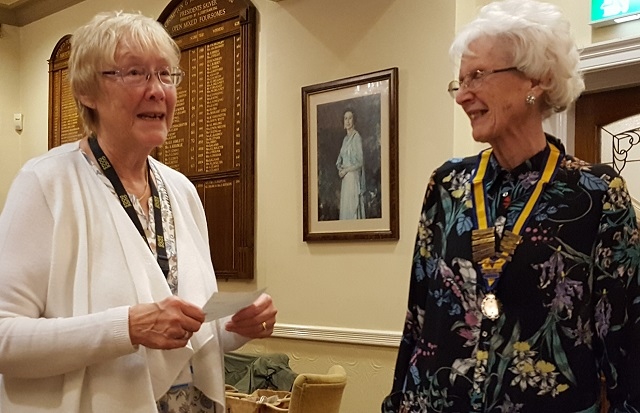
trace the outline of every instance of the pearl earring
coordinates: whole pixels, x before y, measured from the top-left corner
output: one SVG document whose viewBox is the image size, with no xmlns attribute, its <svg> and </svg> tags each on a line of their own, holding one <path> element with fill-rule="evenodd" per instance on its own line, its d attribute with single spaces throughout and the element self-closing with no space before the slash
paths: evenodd
<svg viewBox="0 0 640 413">
<path fill-rule="evenodd" d="M 528 105 L 534 105 L 536 100 L 536 97 L 533 95 L 527 95 L 526 99 L 525 100 Z"/>
</svg>

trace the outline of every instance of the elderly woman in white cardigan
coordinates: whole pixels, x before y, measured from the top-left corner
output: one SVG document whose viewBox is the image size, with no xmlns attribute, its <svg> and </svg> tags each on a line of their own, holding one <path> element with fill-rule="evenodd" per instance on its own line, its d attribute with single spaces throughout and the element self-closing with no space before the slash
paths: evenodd
<svg viewBox="0 0 640 413">
<path fill-rule="evenodd" d="M 178 66 L 180 54 L 177 46 L 159 23 L 140 14 L 101 13 L 73 34 L 69 69 L 71 86 L 87 135 L 78 142 L 66 144 L 26 163 L 12 184 L 0 221 L 0 412 L 29 412 L 223 412 L 224 400 L 223 352 L 237 348 L 250 339 L 270 336 L 277 311 L 266 293 L 228 319 L 206 322 L 202 307 L 217 287 L 210 256 L 205 214 L 195 188 L 186 177 L 148 156 L 165 141 L 172 123 L 176 101 L 176 87 L 184 75 Z"/>
</svg>

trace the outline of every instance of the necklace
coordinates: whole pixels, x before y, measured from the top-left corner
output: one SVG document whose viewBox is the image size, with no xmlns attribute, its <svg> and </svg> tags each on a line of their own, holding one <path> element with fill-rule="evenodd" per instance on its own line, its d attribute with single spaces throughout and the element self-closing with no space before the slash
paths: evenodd
<svg viewBox="0 0 640 413">
<path fill-rule="evenodd" d="M 485 289 L 486 293 L 481 303 L 481 309 L 484 316 L 491 320 L 495 320 L 500 317 L 501 309 L 500 303 L 494 292 L 500 277 L 504 271 L 505 265 L 510 262 L 517 247 L 522 241 L 521 232 L 541 196 L 543 188 L 553 177 L 558 166 L 562 159 L 560 150 L 550 143 L 549 150 L 543 171 L 533 191 L 516 220 L 512 230 L 505 230 L 497 249 L 495 228 L 489 225 L 489 212 L 487 206 L 485 186 L 485 177 L 492 149 L 487 149 L 480 154 L 477 170 L 472 180 L 473 192 L 473 201 L 477 228 L 472 231 L 472 249 L 473 259 L 479 266 L 485 282 Z"/>
<path fill-rule="evenodd" d="M 141 194 L 138 196 L 132 193 L 138 200 L 141 200 L 147 192 L 149 179 L 149 175 L 148 171 L 145 175 L 146 179 L 145 180 L 145 185 L 143 190 Z"/>
</svg>

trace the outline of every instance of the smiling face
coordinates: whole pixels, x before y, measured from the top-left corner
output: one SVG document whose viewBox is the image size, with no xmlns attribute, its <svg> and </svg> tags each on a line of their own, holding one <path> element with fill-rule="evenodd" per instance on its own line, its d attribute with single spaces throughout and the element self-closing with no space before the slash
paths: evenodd
<svg viewBox="0 0 640 413">
<path fill-rule="evenodd" d="M 526 97 L 533 89 L 533 82 L 518 71 L 505 71 L 485 75 L 474 87 L 466 88 L 461 88 L 456 97 L 456 101 L 463 109 L 471 121 L 473 139 L 478 142 L 488 143 L 493 146 L 502 144 L 506 142 L 514 142 L 526 135 L 527 129 L 537 120 L 537 112 L 526 104 Z M 508 54 L 509 44 L 494 38 L 482 37 L 470 43 L 469 47 L 470 53 L 463 55 L 461 59 L 460 72 L 460 78 L 476 70 L 489 71 L 503 69 L 513 66 L 513 62 Z"/>
<path fill-rule="evenodd" d="M 101 141 L 125 151 L 149 153 L 156 147 L 162 145 L 166 139 L 172 123 L 177 98 L 175 86 L 162 84 L 154 73 L 146 83 L 138 86 L 125 85 L 120 76 L 114 75 L 100 76 L 98 89 L 93 97 L 83 96 L 83 103 L 94 110 L 97 115 L 98 126 L 96 131 Z M 153 73 L 161 67 L 170 66 L 170 61 L 151 52 L 136 52 L 123 48 L 116 51 L 115 57 L 116 67 L 104 67 L 104 71 L 126 69 L 135 66 L 142 66 Z"/>
</svg>

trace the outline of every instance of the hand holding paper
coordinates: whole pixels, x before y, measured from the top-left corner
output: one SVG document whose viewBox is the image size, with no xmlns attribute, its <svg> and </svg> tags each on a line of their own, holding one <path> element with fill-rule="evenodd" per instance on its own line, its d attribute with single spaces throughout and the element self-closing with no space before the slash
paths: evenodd
<svg viewBox="0 0 640 413">
<path fill-rule="evenodd" d="M 249 338 L 263 338 L 268 337 L 272 334 L 276 320 L 277 310 L 273 303 L 272 297 L 263 290 L 250 293 L 225 293 L 218 297 L 212 297 L 203 309 L 205 312 L 207 321 L 216 319 L 223 316 L 233 314 L 230 320 L 225 324 L 224 328 L 228 331 Z"/>
<path fill-rule="evenodd" d="M 240 310 L 252 304 L 266 289 L 261 289 L 261 290 L 250 292 L 215 292 L 208 301 L 202 308 L 205 314 L 205 322 L 207 322 L 222 318 L 234 314 Z"/>
</svg>

